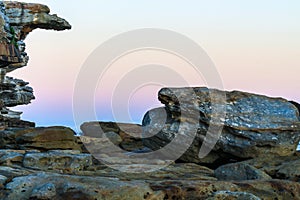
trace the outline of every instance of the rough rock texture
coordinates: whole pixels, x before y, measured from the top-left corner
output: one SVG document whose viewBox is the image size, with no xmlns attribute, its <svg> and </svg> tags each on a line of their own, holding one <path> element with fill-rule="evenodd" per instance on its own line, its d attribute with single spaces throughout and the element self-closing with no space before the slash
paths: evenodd
<svg viewBox="0 0 300 200">
<path fill-rule="evenodd" d="M 206 199 L 211 200 L 218 200 L 222 199 L 231 200 L 261 200 L 260 198 L 252 194 L 245 192 L 240 192 L 222 191 L 218 191 L 220 192 L 216 192 L 212 195 L 213 196 Z"/>
<path fill-rule="evenodd" d="M 159 93 L 159 99 L 165 106 L 166 114 L 161 114 L 162 110 L 158 109 L 149 111 L 144 117 L 143 124 L 146 130 L 144 134 L 153 136 L 143 140 L 145 146 L 155 150 L 162 148 L 173 140 L 177 135 L 184 134 L 179 132 L 179 126 L 191 128 L 190 133 L 196 125 L 197 131 L 193 143 L 186 153 L 180 159 L 187 162 L 205 163 L 208 160 L 214 162 L 220 157 L 230 159 L 243 159 L 268 156 L 272 155 L 283 156 L 288 156 L 295 153 L 300 137 L 299 111 L 293 104 L 284 99 L 278 98 L 270 98 L 265 96 L 236 91 L 230 92 L 224 92 L 217 90 L 212 90 L 205 88 L 192 88 L 193 94 L 191 94 L 191 88 L 164 88 Z M 216 137 L 217 143 L 212 152 L 203 160 L 198 158 L 199 151 L 207 133 L 210 122 L 220 127 L 224 124 L 220 137 L 213 132 L 207 144 L 212 143 L 210 139 Z M 183 146 L 192 135 L 188 135 L 178 142 L 178 146 Z M 154 127 L 162 130 L 154 132 L 150 129 Z M 212 103 L 211 96 L 217 97 Z M 214 119 L 220 116 L 219 121 Z M 226 94 L 226 99 L 221 100 Z M 162 125 L 161 122 L 167 122 Z M 189 133 L 189 130 L 184 131 Z"/>
<path fill-rule="evenodd" d="M 223 165 L 215 170 L 215 175 L 218 179 L 219 180 L 257 180 L 257 179 L 262 180 L 268 180 L 272 179 L 269 175 L 262 171 L 250 165 L 243 163 L 233 163 L 231 164 Z"/>
<path fill-rule="evenodd" d="M 108 122 L 94 122 L 84 123 L 81 127 L 84 135 L 76 136 L 73 130 L 65 127 L 45 127 L 33 128 L 34 123 L 20 120 L 20 112 L 12 112 L 8 107 L 27 104 L 34 98 L 32 89 L 24 81 L 6 77 L 6 73 L 26 65 L 28 60 L 23 40 L 29 32 L 37 28 L 60 30 L 72 28 L 67 21 L 51 14 L 48 7 L 40 4 L 31 4 L 15 2 L 0 2 L 0 148 L 0 199 L 10 200 L 23 199 L 50 200 L 80 199 L 85 200 L 108 199 L 146 199 L 150 200 L 187 199 L 288 199 L 300 199 L 300 156 L 295 151 L 299 138 L 299 103 L 241 92 L 224 92 L 199 88 L 162 89 L 159 94 L 159 98 L 166 106 L 152 110 L 144 116 L 143 127 L 139 125 Z M 204 158 L 199 159 L 198 154 L 201 145 L 209 128 L 209 123 L 213 123 L 218 127 L 224 123 L 224 128 L 220 137 L 212 130 L 212 135 L 219 140 L 212 152 Z M 176 141 L 168 153 L 173 154 L 189 141 L 187 152 L 176 161 L 149 156 L 151 152 L 162 148 L 173 140 L 176 135 L 181 135 L 181 140 Z M 210 97 L 217 97 L 212 105 Z M 118 151 L 111 148 L 113 146 L 123 151 Z M 225 102 L 220 98 L 226 94 Z M 223 116 L 222 109 L 228 112 Z M 194 128 L 195 134 L 189 134 Z M 92 155 L 89 151 L 97 153 Z"/>
<path fill-rule="evenodd" d="M 63 30 L 71 28 L 70 24 L 65 20 L 55 15 L 49 15 L 50 11 L 48 7 L 40 4 L 23 3 L 8 1 L 4 2 L 0 1 L 0 100 L 0 126 L 4 127 L 14 127 L 18 128 L 35 127 L 35 123 L 20 120 L 21 112 L 16 112 L 12 111 L 7 107 L 11 107 L 29 104 L 34 99 L 33 88 L 29 87 L 27 82 L 5 76 L 7 73 L 27 65 L 29 58 L 27 55 L 24 40 L 31 31 L 37 28 L 57 30 Z"/>
<path fill-rule="evenodd" d="M 92 149 L 92 146 L 97 146 L 96 143 L 105 141 L 104 136 L 110 140 L 114 145 L 118 146 L 122 149 L 130 152 L 134 150 L 143 149 L 144 147 L 141 140 L 142 128 L 140 125 L 134 124 L 119 123 L 111 122 L 88 122 L 81 125 L 82 135 L 85 137 L 80 137 L 85 140 L 85 144 L 90 146 Z M 87 151 L 85 147 L 83 146 L 84 151 Z"/>
<path fill-rule="evenodd" d="M 92 165 L 92 156 L 89 154 L 80 154 L 80 152 L 74 151 L 50 151 L 46 153 L 28 153 L 24 156 L 23 161 L 23 166 L 27 168 L 33 169 L 59 172 L 61 171 L 65 173 L 73 173 L 76 171 L 82 171 Z"/>
<path fill-rule="evenodd" d="M 73 148 L 74 143 L 67 143 L 58 150 L 48 150 L 50 137 L 59 144 L 58 138 L 76 141 L 76 137 L 71 129 L 60 127 L 51 127 L 47 128 L 11 129 L 6 135 L 6 142 L 2 142 L 2 148 L 12 148 L 0 150 L 0 199 L 109 199 L 235 199 L 299 199 L 300 184 L 290 177 L 291 181 L 281 180 L 293 175 L 299 174 L 299 168 L 295 168 L 293 174 L 291 174 L 292 167 L 288 169 L 288 163 L 300 160 L 298 155 L 276 158 L 278 162 L 269 162 L 269 166 L 262 167 L 262 161 L 253 159 L 220 167 L 216 171 L 200 165 L 191 163 L 169 163 L 163 160 L 149 160 L 143 157 L 133 160 L 120 159 L 120 157 L 110 157 L 110 167 L 99 161 L 92 159 L 93 155 L 86 153 L 82 153 L 78 150 L 68 150 Z M 25 142 L 43 142 L 44 148 L 31 146 L 26 150 L 19 150 Z M 153 167 L 155 163 L 163 168 L 146 174 L 147 169 Z M 135 169 L 136 173 L 124 173 L 128 169 Z M 270 175 L 276 176 L 277 180 L 267 176 L 264 172 Z M 282 169 L 286 169 L 286 176 L 281 175 Z M 110 168 L 119 168 L 124 172 Z M 272 169 L 279 169 L 272 174 Z M 104 138 L 93 138 L 98 141 Z M 109 125 L 106 129 L 112 131 Z M 227 169 L 227 174 L 221 173 Z M 236 179 L 233 181 L 228 179 Z"/>
<path fill-rule="evenodd" d="M 43 151 L 59 149 L 66 150 L 80 150 L 81 148 L 77 142 L 77 138 L 75 136 L 75 132 L 69 128 L 63 127 L 48 127 L 44 128 L 40 127 L 38 128 L 16 129 L 6 130 L 0 131 L 0 147 L 5 148 L 19 149 L 26 150 L 37 149 Z"/>
<path fill-rule="evenodd" d="M 299 182 L 300 180 L 300 154 L 298 151 L 297 153 L 291 156 L 285 157 L 272 157 L 260 158 L 256 158 L 242 162 L 253 166 L 256 168 L 261 170 L 265 172 L 273 178 L 290 180 Z"/>
</svg>

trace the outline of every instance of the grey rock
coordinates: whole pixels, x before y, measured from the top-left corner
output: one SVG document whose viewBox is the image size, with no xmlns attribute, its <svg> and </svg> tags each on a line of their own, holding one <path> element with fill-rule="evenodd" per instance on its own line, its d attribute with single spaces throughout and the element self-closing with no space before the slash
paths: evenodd
<svg viewBox="0 0 300 200">
<path fill-rule="evenodd" d="M 223 181 L 230 180 L 271 180 L 272 178 L 267 174 L 264 171 L 257 169 L 254 167 L 250 165 L 243 163 L 234 163 L 230 164 L 224 165 L 215 170 L 215 175 L 218 180 L 225 180 Z"/>
<path fill-rule="evenodd" d="M 0 175 L 0 189 L 3 188 L 4 184 L 6 183 L 8 178 L 2 175 Z"/>
<path fill-rule="evenodd" d="M 52 183 L 47 183 L 39 187 L 37 187 L 33 190 L 31 195 L 30 198 L 31 199 L 47 200 L 51 200 L 55 197 L 57 192 L 56 191 L 56 186 Z"/>
<path fill-rule="evenodd" d="M 8 178 L 10 180 L 16 177 L 29 175 L 30 174 L 33 172 L 27 169 L 19 168 L 15 168 L 3 166 L 0 166 L 0 175 L 4 176 Z"/>
<path fill-rule="evenodd" d="M 0 150 L 0 163 L 1 165 L 10 166 L 15 164 L 19 164 L 20 165 L 22 163 L 24 155 L 25 152 L 23 151 L 4 150 Z"/>
<path fill-rule="evenodd" d="M 161 108 L 155 109 L 148 112 L 143 119 L 144 134 L 151 137 L 143 139 L 143 144 L 150 149 L 157 150 L 163 148 L 177 137 L 181 137 L 177 142 L 177 148 L 188 145 L 190 146 L 180 159 L 185 162 L 208 163 L 213 163 L 217 161 L 221 158 L 227 162 L 231 159 L 237 160 L 242 159 L 269 155 L 280 156 L 289 156 L 296 152 L 296 149 L 300 139 L 300 126 L 298 109 L 291 103 L 284 99 L 280 98 L 272 98 L 265 96 L 236 91 L 228 92 L 205 88 L 164 88 L 159 93 L 159 99 L 165 106 L 166 114 L 162 115 L 163 109 Z M 199 159 L 198 155 L 201 147 L 208 147 L 213 148 L 211 153 L 203 159 Z M 221 130 L 220 135 L 217 135 L 215 130 Z M 208 129 L 212 130 L 207 137 Z M 214 97 L 213 102 L 210 96 Z M 178 149 L 173 149 L 173 151 L 178 151 Z M 213 141 L 217 141 L 216 145 Z M 205 146 L 203 141 L 206 141 Z"/>
</svg>

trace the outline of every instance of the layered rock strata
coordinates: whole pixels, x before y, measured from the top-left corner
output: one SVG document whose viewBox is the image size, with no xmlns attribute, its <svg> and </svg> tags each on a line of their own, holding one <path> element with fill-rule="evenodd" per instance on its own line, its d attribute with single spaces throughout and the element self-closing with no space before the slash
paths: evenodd
<svg viewBox="0 0 300 200">
<path fill-rule="evenodd" d="M 70 24 L 65 20 L 55 15 L 49 14 L 50 10 L 47 6 L 39 4 L 24 3 L 9 1 L 0 1 L 0 100 L 0 126 L 5 127 L 34 127 L 35 123 L 21 120 L 20 119 L 22 112 L 16 112 L 9 109 L 11 107 L 28 104 L 34 99 L 33 90 L 28 84 L 30 84 L 21 80 L 12 78 L 7 76 L 6 74 L 19 68 L 25 67 L 27 65 L 29 58 L 26 52 L 26 46 L 24 41 L 27 35 L 33 30 L 38 28 L 56 30 L 63 30 L 71 28 Z"/>
</svg>

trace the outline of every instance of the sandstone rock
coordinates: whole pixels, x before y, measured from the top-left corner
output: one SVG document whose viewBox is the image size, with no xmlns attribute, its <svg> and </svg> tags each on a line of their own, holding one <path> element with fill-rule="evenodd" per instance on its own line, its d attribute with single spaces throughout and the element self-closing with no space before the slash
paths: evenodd
<svg viewBox="0 0 300 200">
<path fill-rule="evenodd" d="M 0 175 L 0 189 L 2 189 L 7 181 L 7 177 Z"/>
<path fill-rule="evenodd" d="M 93 146 L 98 146 L 93 143 L 97 141 L 102 142 L 107 142 L 105 138 L 107 138 L 115 145 L 126 151 L 132 151 L 144 148 L 141 138 L 142 131 L 142 127 L 140 125 L 134 124 L 119 123 L 111 122 L 87 122 L 82 124 L 80 128 L 81 128 L 83 135 L 82 140 L 84 140 L 84 145 Z M 83 149 L 87 149 L 84 146 Z M 105 137 L 103 136 L 105 132 Z M 95 149 L 93 147 L 89 147 Z"/>
<path fill-rule="evenodd" d="M 149 187 L 146 183 L 138 181 L 126 182 L 121 182 L 116 179 L 97 177 L 70 176 L 54 174 L 41 173 L 32 175 L 16 178 L 10 183 L 9 182 L 6 186 L 7 193 L 4 198 L 8 200 L 23 199 L 28 199 L 37 197 L 40 199 L 46 199 L 50 197 L 53 199 L 84 199 L 88 200 L 101 199 L 130 199 L 134 200 L 145 199 L 150 199 L 156 195 Z"/>
<path fill-rule="evenodd" d="M 75 135 L 75 132 L 69 128 L 63 127 L 48 127 L 44 128 L 40 127 L 41 128 L 32 128 L 20 130 L 15 133 L 15 139 L 18 146 L 22 149 L 28 149 L 51 150 L 60 149 L 63 150 L 80 150 L 80 146 L 77 143 Z"/>
<path fill-rule="evenodd" d="M 265 96 L 236 91 L 230 92 L 225 92 L 204 88 L 164 88 L 159 93 L 159 99 L 165 106 L 166 114 L 162 115 L 160 110 L 152 110 L 152 118 L 146 113 L 143 123 L 143 127 L 154 127 L 154 133 L 149 128 L 145 133 L 151 137 L 143 140 L 144 145 L 154 150 L 161 149 L 179 136 L 182 137 L 176 142 L 178 147 L 191 144 L 187 152 L 180 159 L 186 162 L 206 163 L 197 157 L 205 139 L 206 145 L 213 144 L 213 139 L 218 140 L 212 153 L 205 158 L 211 162 L 215 162 L 218 154 L 222 154 L 222 158 L 237 160 L 247 158 L 253 158 L 259 156 L 263 157 L 267 155 L 287 156 L 291 155 L 295 152 L 300 139 L 299 113 L 297 108 L 292 104 L 286 100 L 279 98 L 270 98 Z M 218 130 L 223 124 L 224 126 L 220 136 L 211 134 L 210 137 L 206 137 L 211 119 Z M 214 102 L 210 101 L 212 96 L 221 98 L 215 98 Z M 226 94 L 226 101 L 220 101 Z M 166 122 L 162 128 L 160 121 Z M 160 131 L 158 133 L 155 127 L 159 127 Z M 227 113 L 222 113 L 225 109 Z M 186 133 L 186 137 L 181 136 Z M 178 132 L 181 127 L 181 133 Z M 185 113 L 183 117 L 181 113 Z M 190 139 L 194 136 L 194 140 Z"/>
<path fill-rule="evenodd" d="M 24 151 L 20 151 L 16 150 L 15 151 L 11 150 L 0 150 L 0 164 L 6 166 L 10 166 L 16 164 L 21 164 L 23 160 L 24 154 L 25 153 Z"/>
<path fill-rule="evenodd" d="M 272 177 L 278 179 L 282 179 L 294 181 L 298 181 L 299 183 L 300 177 L 300 164 L 299 166 L 300 154 L 296 153 L 295 155 L 287 157 L 275 157 L 261 158 L 257 158 L 249 160 L 242 162 L 251 165 L 265 172 L 271 176 Z"/>
<path fill-rule="evenodd" d="M 90 166 L 92 165 L 92 156 L 89 154 L 82 154 L 72 153 L 61 151 L 50 151 L 46 153 L 27 153 L 24 158 L 23 162 L 23 166 L 27 168 L 46 171 L 51 171 L 61 173 L 74 173 L 78 171 L 82 171 L 86 169 Z"/>
<path fill-rule="evenodd" d="M 61 18 L 56 15 L 50 15 L 50 10 L 47 6 L 39 4 L 24 3 L 18 2 L 14 2 L 6 1 L 5 4 L 6 9 L 6 13 L 9 18 L 11 25 L 20 27 L 20 35 L 21 33 L 20 39 L 25 39 L 28 33 L 37 28 L 47 29 L 54 30 L 60 30 L 71 29 L 71 25 L 65 20 Z"/>
<path fill-rule="evenodd" d="M 21 80 L 6 77 L 6 73 L 7 73 L 27 65 L 29 58 L 27 55 L 24 41 L 29 32 L 37 28 L 59 30 L 71 29 L 71 25 L 65 20 L 55 15 L 49 15 L 50 11 L 48 7 L 40 4 L 23 3 L 7 1 L 5 2 L 1 1 L 0 4 L 0 100 L 1 98 L 0 107 L 0 126 L 7 127 L 13 127 L 22 128 L 35 127 L 34 123 L 24 121 L 20 120 L 21 112 L 16 112 L 9 109 L 6 107 L 11 107 L 29 104 L 34 99 L 33 90 L 27 83 Z"/>
<path fill-rule="evenodd" d="M 231 200 L 260 200 L 262 199 L 252 194 L 245 192 L 239 192 L 223 191 L 219 191 L 215 193 L 214 193 L 212 197 L 207 198 L 207 200 L 218 200 L 222 199 Z"/>
<path fill-rule="evenodd" d="M 225 180 L 223 181 L 232 180 L 258 180 L 256 179 L 263 180 L 268 180 L 272 179 L 269 175 L 262 171 L 257 169 L 254 167 L 250 165 L 243 163 L 234 163 L 230 164 L 224 165 L 215 170 L 215 175 L 218 179 L 219 180 Z"/>
<path fill-rule="evenodd" d="M 54 198 L 55 198 L 56 194 L 57 194 L 56 187 L 53 183 L 46 183 L 39 187 L 37 187 L 33 190 L 31 196 L 30 194 L 30 199 L 35 199 L 46 200 L 50 200 Z"/>
<path fill-rule="evenodd" d="M 300 191 L 300 184 L 295 182 L 286 181 L 278 180 L 271 180 L 269 181 L 247 181 L 235 182 L 213 181 L 166 181 L 154 182 L 150 184 L 152 190 L 156 191 L 160 191 L 164 192 L 163 199 L 206 199 L 210 198 L 214 195 L 219 191 L 228 191 L 238 194 L 238 192 L 247 192 L 249 197 L 257 197 L 263 199 L 299 199 Z"/>
<path fill-rule="evenodd" d="M 18 79 L 14 79 L 9 77 L 6 77 L 6 79 L 5 83 L 0 83 L 0 89 L 1 87 L 0 94 L 0 98 L 2 101 L 4 107 L 11 107 L 21 105 L 25 105 L 30 103 L 35 98 L 33 94 L 33 90 L 32 88 L 27 86 L 29 84 L 28 83 Z M 6 111 L 2 109 L 2 113 Z"/>
<path fill-rule="evenodd" d="M 10 167 L 0 166 L 0 175 L 7 177 L 8 180 L 10 180 L 16 177 L 29 175 L 30 173 L 31 175 L 32 171 L 27 169 L 21 168 L 14 168 Z"/>
<path fill-rule="evenodd" d="M 164 180 L 176 180 L 183 181 L 181 180 L 204 181 L 214 181 L 218 180 L 214 176 L 214 172 L 209 168 L 190 163 L 184 164 L 172 164 L 165 166 L 160 169 L 156 171 L 150 172 L 146 172 L 146 170 L 142 171 L 137 169 L 133 174 L 131 170 L 123 169 L 127 167 L 130 168 L 137 168 L 137 165 L 144 167 L 140 164 L 125 165 L 120 166 L 123 167 L 122 171 L 110 168 L 111 167 L 105 167 L 100 169 L 94 170 L 88 169 L 92 171 L 79 171 L 74 174 L 82 176 L 99 177 L 117 178 L 121 181 L 128 181 L 135 180 L 150 182 L 154 182 Z"/>
</svg>

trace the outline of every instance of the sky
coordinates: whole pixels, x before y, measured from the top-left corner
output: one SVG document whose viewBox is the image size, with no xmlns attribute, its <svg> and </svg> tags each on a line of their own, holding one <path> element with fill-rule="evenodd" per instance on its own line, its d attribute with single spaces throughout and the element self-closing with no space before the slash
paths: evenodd
<svg viewBox="0 0 300 200">
<path fill-rule="evenodd" d="M 45 0 L 35 1 L 25 1 L 49 5 L 52 14 L 57 14 L 69 21 L 72 26 L 72 30 L 60 32 L 40 30 L 36 30 L 29 35 L 25 41 L 30 58 L 29 65 L 8 75 L 30 82 L 36 97 L 32 104 L 15 108 L 24 112 L 21 118 L 36 122 L 38 126 L 64 125 L 75 128 L 72 108 L 74 87 L 80 71 L 92 52 L 102 43 L 119 34 L 136 29 L 147 28 L 167 29 L 186 36 L 201 46 L 214 63 L 222 80 L 224 89 L 229 90 L 239 90 L 283 98 L 300 102 L 299 92 L 300 88 L 299 76 L 300 68 L 300 11 L 300 0 L 242 0 L 191 0 L 187 1 L 179 0 L 150 1 L 142 0 L 121 1 L 111 0 L 102 0 L 76 1 L 63 0 L 57 1 Z M 167 85 L 154 83 L 135 88 L 129 99 L 114 99 L 114 105 L 121 105 L 121 101 L 126 101 L 132 123 L 140 123 L 145 112 L 154 107 L 162 106 L 157 99 L 157 93 L 160 88 Z M 110 112 L 108 93 L 101 93 L 102 88 L 98 84 L 95 94 L 97 120 L 112 121 L 118 120 Z M 170 70 L 177 65 L 174 56 L 167 64 Z M 193 85 L 205 86 L 205 76 L 198 82 L 194 81 Z M 123 65 L 119 62 L 111 73 L 117 72 Z M 194 79 L 190 76 L 185 76 L 185 80 Z M 157 55 L 153 55 L 156 59 L 164 54 Z M 135 55 L 143 59 L 143 55 Z M 87 122 L 95 119 L 86 119 Z"/>
</svg>

